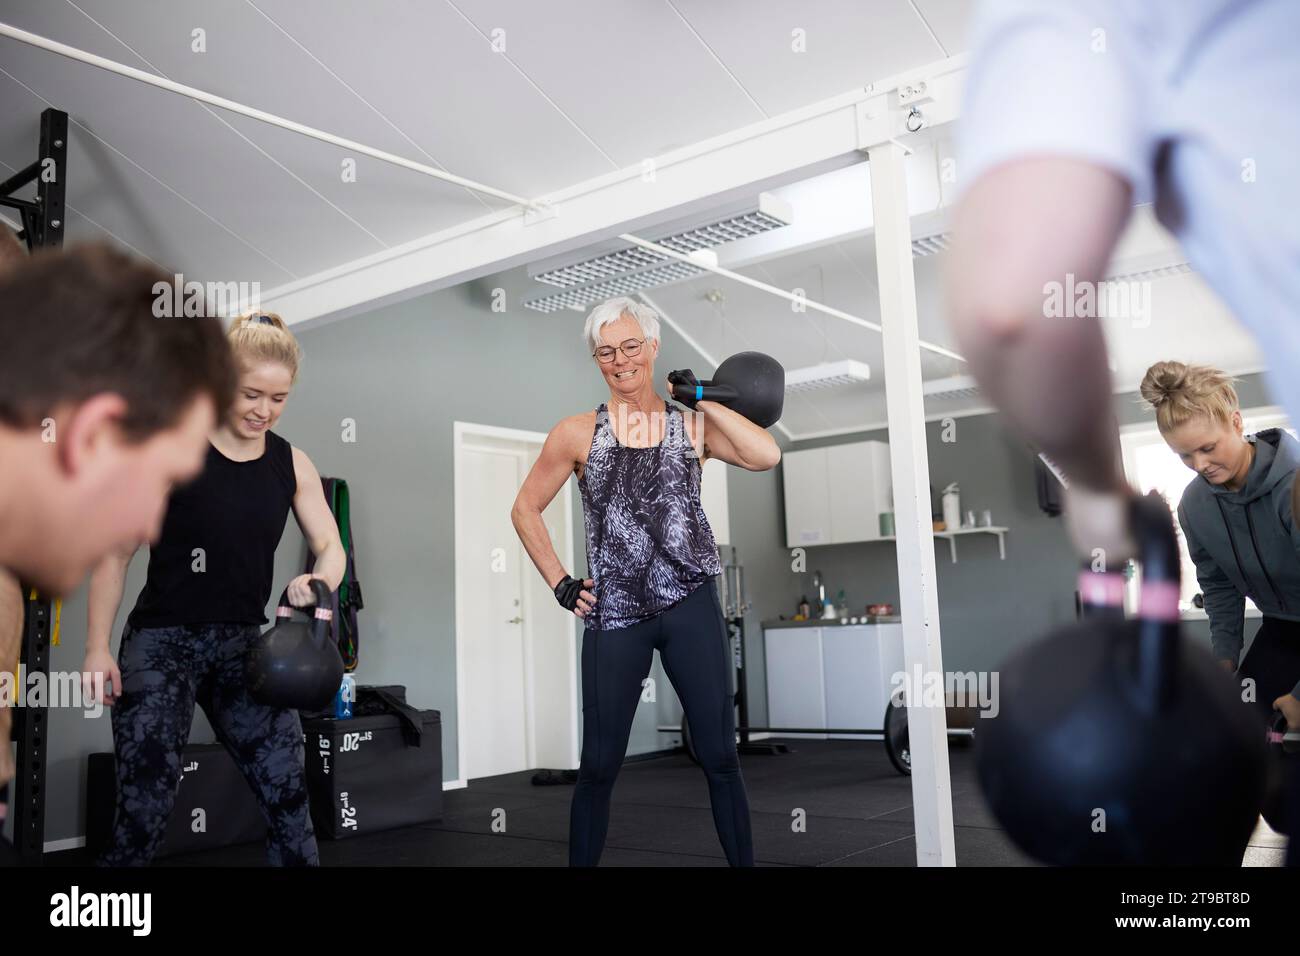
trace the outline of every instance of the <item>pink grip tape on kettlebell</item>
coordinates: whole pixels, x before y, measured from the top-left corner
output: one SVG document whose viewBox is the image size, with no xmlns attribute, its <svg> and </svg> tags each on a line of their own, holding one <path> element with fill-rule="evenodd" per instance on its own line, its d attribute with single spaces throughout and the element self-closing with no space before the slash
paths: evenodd
<svg viewBox="0 0 1300 956">
<path fill-rule="evenodd" d="M 1180 620 L 1179 604 L 1180 588 L 1178 582 L 1158 581 L 1147 581 L 1142 584 L 1139 600 L 1139 616 L 1146 620 L 1176 622 Z"/>
<path fill-rule="evenodd" d="M 1124 578 L 1122 574 L 1111 572 L 1094 572 L 1085 570 L 1080 572 L 1078 586 L 1081 599 L 1085 604 L 1101 607 L 1117 607 L 1123 605 L 1124 589 Z"/>
</svg>

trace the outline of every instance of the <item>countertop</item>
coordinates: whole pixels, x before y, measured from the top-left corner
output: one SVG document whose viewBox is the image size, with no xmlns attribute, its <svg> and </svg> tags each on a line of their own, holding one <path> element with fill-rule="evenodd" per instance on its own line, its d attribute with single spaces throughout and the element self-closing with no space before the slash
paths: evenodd
<svg viewBox="0 0 1300 956">
<path fill-rule="evenodd" d="M 799 628 L 853 626 L 846 617 L 833 620 L 816 619 L 805 621 L 781 620 L 766 620 L 761 622 L 761 627 L 765 629 L 774 628 Z M 901 616 L 897 615 L 873 616 L 869 617 L 859 616 L 857 626 L 891 623 L 901 623 Z"/>
</svg>

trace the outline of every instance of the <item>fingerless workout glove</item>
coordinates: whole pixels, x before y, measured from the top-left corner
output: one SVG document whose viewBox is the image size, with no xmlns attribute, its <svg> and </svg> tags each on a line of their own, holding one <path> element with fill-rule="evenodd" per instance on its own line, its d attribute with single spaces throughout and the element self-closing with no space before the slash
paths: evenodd
<svg viewBox="0 0 1300 956">
<path fill-rule="evenodd" d="M 574 610 L 583 589 L 583 582 L 567 575 L 554 587 L 554 593 L 560 605 L 570 611 Z"/>
<path fill-rule="evenodd" d="M 696 409 L 697 391 L 699 383 L 693 372 L 689 369 L 671 371 L 667 380 L 675 386 L 674 390 L 673 399 L 691 409 Z M 679 397 L 677 385 L 689 387 L 690 391 L 689 397 Z"/>
</svg>

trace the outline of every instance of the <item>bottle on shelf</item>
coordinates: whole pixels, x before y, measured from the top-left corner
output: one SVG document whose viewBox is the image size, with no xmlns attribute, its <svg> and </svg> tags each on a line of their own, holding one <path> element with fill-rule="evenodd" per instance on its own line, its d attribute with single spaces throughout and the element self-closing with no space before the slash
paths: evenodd
<svg viewBox="0 0 1300 956">
<path fill-rule="evenodd" d="M 958 483 L 954 482 L 945 487 L 942 499 L 943 518 L 947 531 L 955 531 L 961 528 L 962 522 L 960 496 Z"/>
</svg>

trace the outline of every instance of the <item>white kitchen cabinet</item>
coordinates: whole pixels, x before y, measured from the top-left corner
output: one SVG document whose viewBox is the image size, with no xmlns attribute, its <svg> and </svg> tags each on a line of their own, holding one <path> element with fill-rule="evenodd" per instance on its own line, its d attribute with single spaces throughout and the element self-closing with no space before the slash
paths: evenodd
<svg viewBox="0 0 1300 956">
<path fill-rule="evenodd" d="M 764 633 L 768 713 L 768 727 L 827 728 L 820 627 L 765 628 Z M 790 735 L 826 739 L 825 734 Z"/>
<path fill-rule="evenodd" d="M 875 540 L 880 539 L 879 518 L 881 513 L 892 511 L 892 483 L 889 458 L 889 446 L 883 442 L 870 441 L 828 446 L 826 462 L 831 520 L 831 543 L 840 543 Z"/>
<path fill-rule="evenodd" d="M 892 510 L 892 487 L 888 443 L 875 441 L 842 444 L 785 453 L 782 460 L 788 547 L 880 540 L 879 515 Z"/>
<path fill-rule="evenodd" d="M 827 475 L 827 448 L 819 448 L 810 450 L 784 453 L 782 457 L 783 482 L 788 548 L 831 543 L 831 516 Z"/>
<path fill-rule="evenodd" d="M 881 728 L 894 676 L 903 670 L 901 622 L 875 625 L 843 625 L 822 628 L 822 655 L 828 728 Z M 829 735 L 836 739 L 864 739 L 862 735 Z"/>
<path fill-rule="evenodd" d="M 827 624 L 821 627 L 764 627 L 769 727 L 881 729 L 894 676 L 903 670 L 902 631 L 901 622 L 859 625 Z M 815 733 L 795 736 L 864 739 L 864 735 L 843 734 L 829 735 Z"/>
</svg>

